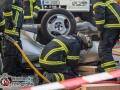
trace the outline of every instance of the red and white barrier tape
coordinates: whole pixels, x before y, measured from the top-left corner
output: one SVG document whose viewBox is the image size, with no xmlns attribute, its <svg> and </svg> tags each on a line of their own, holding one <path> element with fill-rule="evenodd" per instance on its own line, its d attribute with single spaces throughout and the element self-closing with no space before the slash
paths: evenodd
<svg viewBox="0 0 120 90">
<path fill-rule="evenodd" d="M 115 78 L 120 77 L 120 70 L 114 70 L 116 71 L 109 72 L 105 72 L 97 74 L 90 75 L 81 77 L 74 78 L 58 82 L 51 83 L 49 84 L 45 84 L 41 85 L 28 88 L 19 89 L 22 90 L 57 90 L 55 89 L 59 90 L 58 89 L 68 88 L 72 88 L 80 86 L 83 84 L 93 83 L 96 82 L 104 80 L 111 79 Z"/>
</svg>

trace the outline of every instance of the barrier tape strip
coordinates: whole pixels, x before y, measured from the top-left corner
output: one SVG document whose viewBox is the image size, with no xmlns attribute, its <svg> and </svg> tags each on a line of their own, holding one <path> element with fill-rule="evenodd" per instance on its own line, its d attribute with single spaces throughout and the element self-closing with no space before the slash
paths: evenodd
<svg viewBox="0 0 120 90">
<path fill-rule="evenodd" d="M 51 83 L 49 84 L 45 84 L 37 86 L 27 88 L 19 89 L 22 90 L 58 90 L 59 89 L 68 88 L 68 89 L 80 86 L 83 84 L 93 83 L 96 82 L 106 80 L 115 78 L 120 77 L 120 70 L 114 70 L 116 71 L 109 72 L 105 72 L 97 74 L 90 75 L 81 77 L 74 78 L 58 82 Z"/>
</svg>

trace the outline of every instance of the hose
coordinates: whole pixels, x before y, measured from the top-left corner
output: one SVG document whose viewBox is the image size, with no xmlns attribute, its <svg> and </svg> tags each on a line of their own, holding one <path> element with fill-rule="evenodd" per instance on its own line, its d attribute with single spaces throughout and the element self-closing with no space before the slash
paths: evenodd
<svg viewBox="0 0 120 90">
<path fill-rule="evenodd" d="M 18 44 L 17 40 L 16 42 L 15 40 L 13 43 L 18 49 L 19 50 L 26 61 L 35 72 L 44 80 L 48 83 L 50 83 L 50 81 L 41 74 L 30 61 L 23 51 L 22 50 Z"/>
</svg>

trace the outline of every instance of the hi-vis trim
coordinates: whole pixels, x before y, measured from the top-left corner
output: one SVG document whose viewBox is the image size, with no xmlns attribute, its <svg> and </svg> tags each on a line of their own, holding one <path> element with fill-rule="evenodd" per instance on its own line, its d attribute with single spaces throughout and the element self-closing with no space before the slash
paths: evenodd
<svg viewBox="0 0 120 90">
<path fill-rule="evenodd" d="M 39 61 L 41 64 L 52 65 L 63 65 L 67 63 L 65 62 L 63 62 L 59 60 L 56 61 L 48 60 L 47 61 L 42 59 L 39 59 Z"/>
<path fill-rule="evenodd" d="M 40 7 L 36 6 L 33 8 L 36 9 L 40 11 Z"/>
<path fill-rule="evenodd" d="M 14 30 L 16 29 L 11 30 L 5 29 L 4 31 L 5 33 L 14 35 L 19 36 L 19 33 Z"/>
<path fill-rule="evenodd" d="M 61 48 L 56 48 L 52 49 L 45 55 L 44 60 L 47 60 L 49 56 L 55 52 L 64 50 L 64 48 L 60 47 Z"/>
<path fill-rule="evenodd" d="M 24 9 L 18 6 L 12 5 L 12 8 L 23 13 L 24 11 L 22 10 Z"/>
<path fill-rule="evenodd" d="M 0 22 L 0 26 L 3 26 L 5 24 L 5 20 L 4 20 Z"/>
<path fill-rule="evenodd" d="M 53 73 L 56 78 L 57 81 L 60 81 L 60 77 L 57 75 L 59 74 Z"/>
<path fill-rule="evenodd" d="M 104 24 L 105 22 L 105 20 L 98 20 L 100 21 L 95 21 L 97 25 L 98 24 Z"/>
<path fill-rule="evenodd" d="M 116 61 L 109 61 L 111 62 L 107 62 L 100 65 L 105 68 L 105 67 L 117 64 L 114 62 Z"/>
<path fill-rule="evenodd" d="M 12 16 L 13 15 L 12 11 L 8 12 L 3 12 L 3 15 L 6 16 Z"/>
<path fill-rule="evenodd" d="M 98 6 L 105 6 L 105 3 L 102 2 L 98 2 L 94 4 L 93 7 L 94 8 L 96 8 Z"/>
<path fill-rule="evenodd" d="M 64 75 L 65 74 L 59 73 L 58 73 L 61 77 L 62 80 L 65 80 Z"/>
<path fill-rule="evenodd" d="M 65 49 L 66 55 L 68 53 L 68 49 L 65 44 L 61 41 L 57 39 L 55 39 L 51 40 L 56 42 Z"/>
<path fill-rule="evenodd" d="M 72 60 L 78 60 L 79 58 L 79 56 L 69 56 L 68 54 L 67 59 Z"/>
<path fill-rule="evenodd" d="M 109 68 L 105 68 L 105 71 L 108 72 L 115 70 L 117 70 L 117 68 L 116 67 L 113 67 Z"/>
</svg>

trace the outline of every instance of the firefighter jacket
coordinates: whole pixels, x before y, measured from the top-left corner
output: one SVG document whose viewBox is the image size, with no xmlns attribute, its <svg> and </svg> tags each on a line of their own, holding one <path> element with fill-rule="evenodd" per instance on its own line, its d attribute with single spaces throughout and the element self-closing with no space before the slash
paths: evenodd
<svg viewBox="0 0 120 90">
<path fill-rule="evenodd" d="M 0 32 L 4 32 L 5 28 L 5 21 L 3 15 L 1 7 L 0 10 Z"/>
<path fill-rule="evenodd" d="M 93 7 L 94 12 L 95 16 L 95 19 L 98 30 L 104 30 L 104 28 L 115 28 L 113 29 L 117 28 L 120 28 L 120 11 L 118 3 L 117 4 L 116 0 L 94 0 Z"/>
<path fill-rule="evenodd" d="M 42 51 L 41 55 L 40 56 L 39 61 L 41 66 L 43 65 L 50 66 L 50 68 L 51 68 L 55 66 L 55 68 L 58 68 L 59 67 L 64 70 L 66 65 L 71 67 L 73 69 L 75 68 L 79 59 L 79 55 L 81 48 L 80 42 L 78 42 L 78 40 L 74 37 L 72 35 L 66 36 L 62 35 L 64 36 L 59 36 L 55 38 L 49 43 L 48 43 Z"/>
<path fill-rule="evenodd" d="M 5 29 L 4 33 L 5 32 L 7 34 L 18 36 L 19 36 L 19 32 L 21 32 L 19 30 L 22 26 L 23 21 L 24 17 L 23 14 L 23 10 L 22 6 L 23 8 L 22 1 L 23 0 L 2 0 L 2 6 L 3 14 L 5 18 L 5 19 L 9 19 L 10 17 L 13 21 L 14 20 L 16 26 L 14 26 L 16 27 L 11 30 Z M 18 30 L 16 29 L 19 28 Z"/>
<path fill-rule="evenodd" d="M 40 0 L 24 0 L 24 19 L 33 19 L 33 12 L 39 13 L 38 12 L 40 11 L 40 7 L 41 3 Z"/>
</svg>

